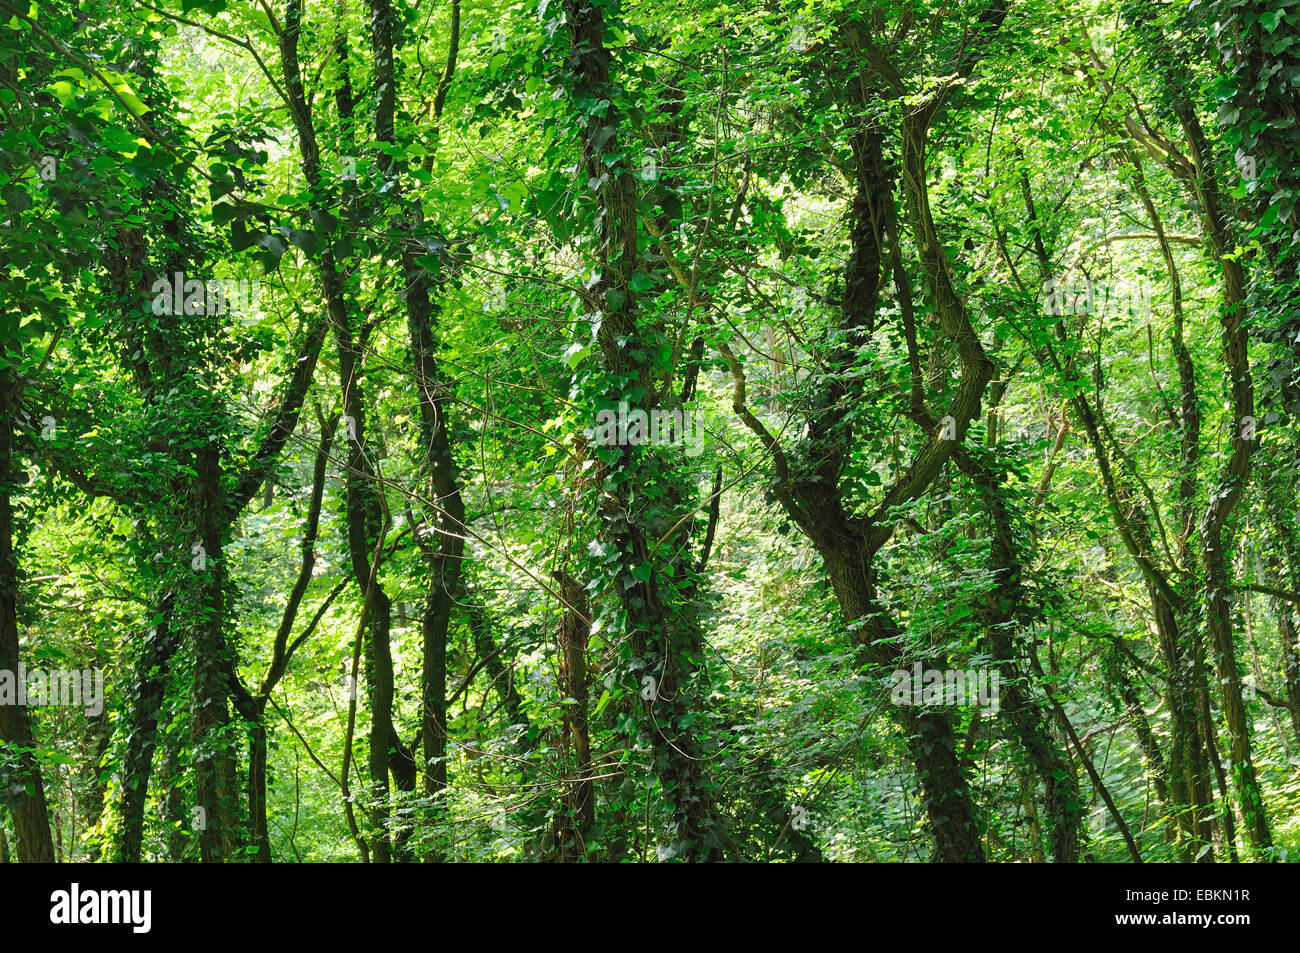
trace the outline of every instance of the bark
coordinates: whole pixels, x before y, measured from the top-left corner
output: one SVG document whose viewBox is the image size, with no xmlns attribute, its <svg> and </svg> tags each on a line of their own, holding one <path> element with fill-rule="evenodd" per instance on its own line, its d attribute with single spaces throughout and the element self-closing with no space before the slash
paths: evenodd
<svg viewBox="0 0 1300 953">
<path fill-rule="evenodd" d="M 1043 846 L 1041 823 L 1035 796 L 1035 784 L 1032 773 L 1021 765 L 1017 770 L 1020 782 L 1021 801 L 1024 812 L 1027 831 L 1026 835 L 1031 862 L 1040 863 L 1047 862 Z"/>
<path fill-rule="evenodd" d="M 561 749 L 569 769 L 563 782 L 560 806 L 553 820 L 550 837 L 554 860 L 573 861 L 584 857 L 595 820 L 594 787 L 590 776 L 591 756 L 588 720 L 588 678 L 586 652 L 590 631 L 590 607 L 585 588 L 579 581 L 562 571 L 554 574 L 560 584 L 563 606 L 557 636 L 560 680 L 562 736 Z"/>
<path fill-rule="evenodd" d="M 1141 864 L 1142 860 L 1139 849 L 1122 814 L 1119 810 L 1063 708 L 1055 699 L 1050 699 L 1057 720 L 1074 748 L 1078 759 L 1083 765 L 1097 793 L 1102 799 L 1123 838 L 1132 862 Z"/>
<path fill-rule="evenodd" d="M 191 729 L 196 806 L 207 814 L 197 833 L 202 862 L 209 863 L 233 860 L 243 840 L 229 699 L 231 690 L 228 674 L 234 670 L 234 658 L 223 631 L 226 622 L 224 538 L 228 528 L 218 512 L 222 501 L 220 451 L 216 442 L 208 442 L 199 453 L 199 468 L 194 501 L 199 532 L 205 551 L 206 568 L 200 570 L 198 611 L 192 634 L 192 695 L 194 702 Z"/>
<path fill-rule="evenodd" d="M 328 464 L 338 420 L 321 418 L 321 435 L 314 462 L 312 485 L 301 543 L 301 561 L 299 573 L 290 592 L 273 642 L 271 663 L 255 697 L 237 691 L 236 696 L 241 714 L 250 725 L 248 787 L 248 807 L 251 837 L 257 862 L 268 863 L 272 860 L 267 817 L 267 768 L 268 746 L 265 712 L 271 694 L 283 676 L 294 653 L 314 631 L 324 611 L 346 582 L 336 587 L 303 633 L 291 643 L 290 639 L 300 607 L 314 575 L 318 534 Z"/>
<path fill-rule="evenodd" d="M 879 673 L 902 665 L 902 632 L 880 599 L 875 556 L 894 534 L 893 506 L 918 498 L 933 483 L 978 414 L 981 396 L 993 373 L 956 289 L 929 208 L 925 163 L 927 130 L 942 106 L 938 95 L 912 111 L 902 122 L 902 176 L 913 232 L 942 343 L 954 348 L 962 367 L 948 410 L 957 440 L 944 439 L 939 429 L 931 432 L 901 476 L 867 516 L 849 517 L 839 483 L 853 437 L 845 409 L 862 384 L 840 372 L 814 397 L 801 458 L 812 462 L 794 469 L 778 441 L 747 407 L 745 371 L 727 347 L 722 348 L 733 373 L 733 409 L 771 453 L 776 477 L 774 492 L 780 504 L 820 552 L 846 625 L 853 634 L 861 665 Z M 864 77 L 851 77 L 845 92 L 854 160 L 851 172 L 854 195 L 850 213 L 850 255 L 844 272 L 844 296 L 838 319 L 846 340 L 832 357 L 831 368 L 850 371 L 877 318 L 884 258 L 882 243 L 893 216 L 893 182 L 884 162 L 884 129 L 863 121 L 856 113 L 878 91 L 869 88 Z M 904 731 L 935 842 L 935 858 L 944 861 L 982 861 L 984 855 L 979 826 L 959 755 L 951 713 L 938 709 L 915 710 L 902 706 L 894 714 Z M 972 49 L 1001 22 L 1006 7 L 993 3 L 981 17 L 979 38 Z M 868 50 L 878 75 L 893 83 L 892 65 L 874 50 Z M 913 358 L 914 408 L 923 402 L 916 362 Z M 845 43 L 854 51 L 868 41 L 861 33 L 849 32 Z M 975 62 L 963 56 L 953 69 L 967 76 Z M 906 327 L 910 345 L 915 341 L 915 328 Z"/>
<path fill-rule="evenodd" d="M 983 862 L 984 854 L 980 826 L 959 754 L 952 714 L 941 708 L 900 706 L 893 713 L 904 733 L 935 843 L 934 860 L 942 862 Z M 876 670 L 902 667 L 905 662 L 898 648 L 904 634 L 877 597 L 877 581 L 865 548 L 860 543 L 856 550 L 841 548 L 821 551 L 846 624 L 859 623 L 857 644 L 862 661 Z"/>
<path fill-rule="evenodd" d="M 1011 635 L 1027 596 L 1022 585 L 1023 571 L 1015 540 L 1009 508 L 995 475 L 971 454 L 961 452 L 957 458 L 959 466 L 971 476 L 993 524 L 989 566 L 995 582 L 983 620 L 1001 675 L 999 711 L 1006 711 L 1015 734 L 1044 786 L 1049 833 L 1056 862 L 1073 863 L 1079 861 L 1083 838 L 1084 811 L 1080 794 L 1070 778 L 1065 757 L 1048 730 L 1046 711 L 1025 689 L 1026 680 L 1018 662 Z"/>
<path fill-rule="evenodd" d="M 1294 468 L 1275 465 L 1265 471 L 1265 481 L 1268 495 L 1265 507 L 1278 545 L 1268 563 L 1278 587 L 1300 592 L 1300 530 L 1292 501 L 1296 499 L 1297 483 Z M 1288 711 L 1296 737 L 1300 742 L 1300 648 L 1294 604 L 1276 597 L 1274 603 L 1278 626 L 1285 696 L 1293 707 Z M 1291 441 L 1290 448 L 1293 452 L 1300 448 L 1300 439 Z"/>
<path fill-rule="evenodd" d="M 1195 661 L 1198 653 L 1190 607 L 1166 567 L 1160 564 L 1151 526 L 1160 524 L 1153 500 L 1132 489 L 1141 480 L 1131 459 L 1109 435 L 1100 411 L 1082 388 L 1076 388 L 1069 401 L 1095 458 L 1108 508 L 1121 540 L 1143 579 L 1169 680 L 1170 740 L 1169 772 L 1173 810 L 1182 834 L 1183 858 L 1213 861 L 1212 840 L 1212 798 L 1209 788 L 1209 766 L 1197 707 L 1205 674 Z M 1183 477 L 1179 490 L 1186 524 L 1183 542 L 1191 532 L 1191 514 L 1195 496 L 1195 463 L 1199 450 L 1187 441 L 1200 433 L 1194 375 L 1183 372 L 1181 363 Z M 1065 381 L 1075 377 L 1074 358 L 1062 362 L 1050 344 L 1037 350 L 1037 359 Z M 1054 274 L 1049 251 L 1040 239 L 1034 243 L 1040 279 L 1046 283 Z M 1037 212 L 1027 176 L 1021 173 L 1021 193 L 1028 217 L 1036 222 Z M 1063 321 L 1056 325 L 1058 341 L 1065 342 L 1067 334 Z"/>
<path fill-rule="evenodd" d="M 15 545 L 13 494 L 18 478 L 15 425 L 19 404 L 17 374 L 11 365 L 0 370 L 0 670 L 17 679 L 21 659 L 17 610 L 21 571 Z M 34 754 L 35 739 L 27 706 L 15 704 L 0 705 L 0 742 L 10 748 L 17 769 L 8 779 L 10 787 L 4 793 L 7 798 L 16 790 L 20 793 L 10 805 L 14 826 L 17 858 L 20 863 L 54 863 L 54 851 L 42 772 Z M 0 346 L 0 356 L 9 357 L 8 347 Z"/>
<path fill-rule="evenodd" d="M 690 685 L 691 663 L 687 657 L 699 644 L 693 607 L 674 597 L 662 564 L 651 555 L 656 540 L 673 535 L 677 520 L 669 505 L 653 516 L 630 509 L 629 500 L 642 499 L 641 483 L 648 478 L 672 484 L 668 499 L 684 499 L 688 495 L 673 473 L 646 474 L 647 464 L 635 447 L 618 446 L 602 473 L 607 488 L 601 507 L 602 535 L 619 555 L 613 583 L 621 601 L 634 654 L 633 672 L 656 680 L 638 714 L 651 741 L 655 770 L 671 806 L 676 829 L 671 851 L 687 861 L 714 861 L 723 858 L 729 840 L 715 811 L 713 788 L 693 725 L 696 704 Z M 623 378 L 640 385 L 647 398 L 646 412 L 660 393 L 646 332 L 638 328 L 635 294 L 628 285 L 638 268 L 637 194 L 633 178 L 623 162 L 607 165 L 604 159 L 619 152 L 620 119 L 613 104 L 618 96 L 610 75 L 603 0 L 567 0 L 566 12 L 572 47 L 568 62 L 575 104 L 612 103 L 604 116 L 586 115 L 580 124 L 583 156 L 579 179 L 595 188 L 601 215 L 600 279 L 588 289 L 595 309 L 602 311 L 598 342 L 611 386 L 606 396 L 613 407 L 623 394 Z"/>
<path fill-rule="evenodd" d="M 526 736 L 531 728 L 530 719 L 524 707 L 523 699 L 514 683 L 512 663 L 508 667 L 502 656 L 505 646 L 500 646 L 494 637 L 490 620 L 485 608 L 478 601 L 477 591 L 469 591 L 469 604 L 465 606 L 466 618 L 480 663 L 490 679 L 490 683 L 500 695 L 507 714 L 512 725 L 522 726 Z"/>
<path fill-rule="evenodd" d="M 366 414 L 362 391 L 365 329 L 356 329 L 348 302 L 343 274 L 332 250 L 326 246 L 319 255 L 318 270 L 337 349 L 339 380 L 348 434 L 346 493 L 346 539 L 353 577 L 367 586 L 365 660 L 371 715 L 368 764 L 374 833 L 372 847 L 375 863 L 391 862 L 394 852 L 389 826 L 390 764 L 400 790 L 413 790 L 415 781 L 415 761 L 392 725 L 393 672 L 390 642 L 391 606 L 370 556 L 389 526 L 387 510 L 366 445 Z M 281 67 L 290 104 L 290 113 L 298 136 L 302 170 L 308 187 L 318 195 L 328 194 L 322 183 L 320 151 L 299 65 L 298 44 L 302 27 L 302 0 L 287 0 L 279 44 Z"/>
<path fill-rule="evenodd" d="M 423 465 L 429 472 L 430 505 L 436 517 L 416 534 L 429 566 L 422 619 L 423 650 L 421 735 L 424 745 L 424 791 L 431 803 L 431 821 L 441 813 L 437 800 L 447 785 L 447 658 L 449 630 L 463 565 L 465 510 L 449 436 L 450 387 L 443 381 L 435 360 L 434 308 L 430 273 L 416 261 L 428 251 L 418 236 L 423 227 L 420 202 L 416 199 L 406 217 L 396 223 L 403 240 L 398 257 L 412 353 L 412 375 L 419 400 Z M 395 64 L 395 38 L 401 31 L 388 0 L 370 0 L 375 75 L 378 92 L 375 116 L 376 139 L 381 142 L 396 143 L 395 104 L 399 81 Z M 404 167 L 385 152 L 378 157 L 378 167 L 388 181 L 394 202 L 401 203 L 400 176 Z M 454 32 L 446 69 L 438 94 L 443 97 L 454 67 L 458 34 Z M 426 853 L 426 861 L 441 861 L 441 853 L 436 849 Z M 434 112 L 441 113 L 441 101 Z"/>
<path fill-rule="evenodd" d="M 1201 601 L 1220 683 L 1221 706 L 1229 734 L 1233 782 L 1245 824 L 1246 835 L 1257 855 L 1268 856 L 1273 842 L 1253 761 L 1250 723 L 1242 700 L 1241 675 L 1236 656 L 1228 562 L 1235 541 L 1230 517 L 1243 497 L 1249 479 L 1256 440 L 1254 433 L 1254 390 L 1249 361 L 1245 277 L 1213 166 L 1213 154 L 1191 98 L 1193 78 L 1186 69 L 1173 69 L 1159 76 L 1161 91 L 1187 143 L 1186 156 L 1141 113 L 1124 117 L 1129 134 L 1186 186 L 1200 217 L 1209 255 L 1222 274 L 1221 342 L 1224 368 L 1228 377 L 1230 447 L 1226 463 L 1212 486 L 1209 501 L 1199 520 Z M 1158 35 L 1149 10 L 1136 8 L 1128 14 L 1154 37 Z M 1174 58 L 1180 54 L 1176 47 L 1162 38 L 1157 41 L 1160 52 Z M 1107 94 L 1114 92 L 1109 79 L 1094 78 Z M 1213 742 L 1208 729 L 1203 740 L 1208 750 Z"/>
<path fill-rule="evenodd" d="M 112 742 L 112 726 L 108 717 L 109 712 L 106 707 L 98 716 L 88 716 L 84 744 L 91 753 L 89 764 L 93 770 L 87 792 L 82 799 L 82 807 L 86 820 L 86 828 L 91 829 L 98 827 L 102 819 L 107 795 L 107 781 L 103 774 L 106 755 Z M 102 861 L 104 844 L 102 839 L 97 839 L 89 845 L 89 861 L 94 862 Z"/>
<path fill-rule="evenodd" d="M 1285 694 L 1290 707 L 1288 711 L 1292 727 L 1298 741 L 1300 741 L 1300 654 L 1297 650 L 1297 628 L 1292 607 L 1279 599 L 1274 605 L 1278 620 L 1279 639 L 1283 662 L 1283 673 Z"/>
<path fill-rule="evenodd" d="M 172 663 L 178 647 L 178 636 L 172 626 L 175 592 L 165 592 L 159 601 L 158 624 L 146 634 L 138 651 L 125 705 L 124 749 L 116 786 L 118 797 L 114 812 L 119 819 L 119 828 L 108 850 L 108 860 L 117 863 L 139 863 L 142 859 L 145 805 L 158 737 L 158 726 Z"/>
<path fill-rule="evenodd" d="M 1233 253 L 1234 245 L 1212 168 L 1210 148 L 1192 106 L 1185 101 L 1178 107 L 1178 117 L 1188 141 L 1193 170 L 1193 187 L 1200 204 L 1206 230 L 1223 275 L 1224 310 L 1221 320 L 1224 364 L 1229 377 L 1231 450 L 1227 463 L 1216 484 L 1200 526 L 1206 620 L 1211 636 L 1220 681 L 1222 710 L 1230 737 L 1229 756 L 1247 838 L 1258 855 L 1264 856 L 1272 849 L 1272 837 L 1262 792 L 1254 766 L 1251 737 L 1252 727 L 1244 706 L 1240 668 L 1236 658 L 1229 562 L 1235 539 L 1228 520 L 1242 498 L 1251 473 L 1251 460 L 1257 441 L 1254 432 L 1254 391 L 1248 352 L 1245 280 L 1241 265 Z"/>
<path fill-rule="evenodd" d="M 187 803 L 193 803 L 193 785 L 188 783 L 185 774 L 189 760 L 187 756 L 188 738 L 178 731 L 163 731 L 161 735 L 158 765 L 156 770 L 158 811 L 162 823 L 167 859 L 169 863 L 195 862 L 201 859 L 195 834 L 206 822 L 206 816 L 191 808 L 187 810 Z"/>
<path fill-rule="evenodd" d="M 1166 811 L 1166 822 L 1170 839 L 1177 839 L 1178 827 L 1172 811 L 1173 805 L 1169 782 L 1168 768 L 1164 756 L 1147 717 L 1141 698 L 1129 674 L 1126 662 L 1119 651 L 1111 655 L 1110 678 L 1116 686 L 1128 721 L 1137 739 L 1145 761 L 1147 773 L 1151 778 L 1157 798 Z"/>
<path fill-rule="evenodd" d="M 1006 388 L 1005 377 L 992 388 L 986 437 L 987 453 L 960 449 L 953 455 L 958 466 L 972 481 L 992 525 L 988 568 L 994 584 L 981 614 L 987 637 L 1001 673 L 1000 710 L 1006 710 L 1014 732 L 1044 785 L 1048 824 L 1056 862 L 1078 862 L 1083 838 L 1084 807 L 1065 758 L 1048 729 L 1048 714 L 1023 686 L 1027 683 L 1012 643 L 1012 632 L 1029 613 L 1022 581 L 1023 567 L 1014 529 L 1011 506 L 993 469 L 996 464 L 996 412 Z M 918 391 L 914 391 L 912 417 L 927 431 L 939 426 L 925 411 Z M 908 335 L 910 348 L 915 335 Z"/>
</svg>

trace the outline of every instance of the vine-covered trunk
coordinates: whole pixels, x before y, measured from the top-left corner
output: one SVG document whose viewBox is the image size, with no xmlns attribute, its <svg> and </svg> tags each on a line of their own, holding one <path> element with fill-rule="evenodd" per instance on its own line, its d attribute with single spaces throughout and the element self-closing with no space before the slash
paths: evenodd
<svg viewBox="0 0 1300 953">
<path fill-rule="evenodd" d="M 695 722 L 698 703 L 690 684 L 693 664 L 687 657 L 699 644 L 694 605 L 681 598 L 665 570 L 666 557 L 658 555 L 659 542 L 674 534 L 682 511 L 663 502 L 693 498 L 681 475 L 633 446 L 610 446 L 603 458 L 604 493 L 600 508 L 601 536 L 617 555 L 612 581 L 621 605 L 625 629 L 634 653 L 631 670 L 641 682 L 640 726 L 650 740 L 655 770 L 670 805 L 675 828 L 670 854 L 689 861 L 715 861 L 723 858 L 729 840 L 714 807 L 714 792 Z M 646 413 L 662 398 L 654 332 L 639 326 L 633 279 L 639 268 L 636 186 L 620 150 L 620 119 L 614 101 L 620 97 L 610 74 L 611 55 L 606 45 L 606 0 L 568 0 L 565 5 L 571 44 L 568 69 L 583 155 L 578 177 L 579 187 L 596 192 L 599 211 L 596 244 L 600 276 L 587 290 L 592 307 L 602 312 L 597 338 L 604 365 L 606 406 L 615 407 L 631 389 L 639 388 Z"/>
</svg>

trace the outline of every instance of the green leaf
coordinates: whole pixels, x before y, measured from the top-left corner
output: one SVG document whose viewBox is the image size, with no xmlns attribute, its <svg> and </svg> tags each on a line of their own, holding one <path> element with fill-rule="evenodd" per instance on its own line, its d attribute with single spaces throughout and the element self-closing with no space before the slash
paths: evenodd
<svg viewBox="0 0 1300 953">
<path fill-rule="evenodd" d="M 305 252 L 310 255 L 315 253 L 319 247 L 319 240 L 313 232 L 302 230 L 290 230 L 289 237 L 290 242 Z"/>
</svg>

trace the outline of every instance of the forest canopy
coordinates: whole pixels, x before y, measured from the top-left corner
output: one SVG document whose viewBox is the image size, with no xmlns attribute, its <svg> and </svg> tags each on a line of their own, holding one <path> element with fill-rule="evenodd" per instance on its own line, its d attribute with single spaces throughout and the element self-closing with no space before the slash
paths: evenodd
<svg viewBox="0 0 1300 953">
<path fill-rule="evenodd" d="M 35 862 L 1190 862 L 1286 861 L 1300 849 L 1300 6 L 1292 0 L 529 0 L 0 0 L 0 861 Z"/>
</svg>

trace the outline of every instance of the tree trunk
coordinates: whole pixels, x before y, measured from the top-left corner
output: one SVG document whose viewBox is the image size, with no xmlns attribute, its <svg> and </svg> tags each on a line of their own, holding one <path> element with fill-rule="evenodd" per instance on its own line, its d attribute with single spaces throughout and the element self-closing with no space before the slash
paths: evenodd
<svg viewBox="0 0 1300 953">
<path fill-rule="evenodd" d="M 146 634 L 140 648 L 126 698 L 123 760 L 116 788 L 118 799 L 115 810 L 120 825 L 107 855 L 111 863 L 139 863 L 142 859 L 145 806 L 158 736 L 158 726 L 171 666 L 177 647 L 177 638 L 171 626 L 176 593 L 168 591 L 160 599 L 157 625 Z"/>
<path fill-rule="evenodd" d="M 572 861 L 582 859 L 595 820 L 593 783 L 590 777 L 591 758 L 588 722 L 588 681 L 586 652 L 590 630 L 590 607 L 585 588 L 579 581 L 563 572 L 555 572 L 554 576 L 560 584 L 560 591 L 564 601 L 557 636 L 559 662 L 562 723 L 562 753 L 569 770 L 562 789 L 560 808 L 554 819 L 550 836 L 556 861 Z"/>
<path fill-rule="evenodd" d="M 14 515 L 12 496 L 19 477 L 15 443 L 15 422 L 19 406 L 18 383 L 13 366 L 0 368 L 0 671 L 17 681 L 21 659 L 17 613 L 17 599 L 20 582 L 20 568 L 14 546 Z M 0 704 L 0 741 L 10 749 L 15 758 L 16 771 L 7 778 L 9 788 L 2 793 L 9 801 L 14 823 L 17 859 L 21 863 L 54 863 L 54 851 L 42 773 L 34 754 L 34 740 L 28 707 L 15 704 Z M 11 357 L 7 346 L 0 343 L 0 356 Z"/>
<path fill-rule="evenodd" d="M 196 806 L 203 812 L 197 835 L 203 863 L 234 861 L 241 842 L 241 820 L 229 699 L 232 687 L 229 676 L 235 665 L 225 638 L 225 579 L 224 536 L 226 528 L 216 511 L 222 498 L 219 446 L 209 441 L 199 453 L 199 476 L 195 501 L 200 534 L 205 550 L 205 568 L 199 570 L 200 604 L 192 631 L 193 653 L 191 744 L 193 750 Z"/>
<path fill-rule="evenodd" d="M 699 644 L 694 605 L 679 598 L 668 604 L 681 577 L 671 579 L 652 554 L 653 542 L 672 533 L 681 513 L 670 505 L 631 504 L 635 500 L 685 500 L 690 495 L 674 472 L 653 469 L 635 447 L 612 446 L 601 475 L 605 482 L 601 511 L 602 538 L 619 554 L 612 581 L 622 605 L 634 657 L 631 670 L 643 684 L 640 723 L 650 740 L 656 772 L 671 806 L 676 830 L 670 853 L 687 861 L 715 861 L 723 858 L 729 841 L 715 810 L 713 789 L 694 725 L 697 703 L 690 682 L 692 665 L 685 657 Z M 629 387 L 640 386 L 649 412 L 661 393 L 652 357 L 656 349 L 638 326 L 634 292 L 629 285 L 639 266 L 636 186 L 624 159 L 605 161 L 620 151 L 620 118 L 612 105 L 603 116 L 587 114 L 580 120 L 583 157 L 578 180 L 596 184 L 600 218 L 599 281 L 588 289 L 594 309 L 603 312 L 598 337 L 608 383 L 604 398 L 614 407 Z M 566 0 L 565 9 L 572 43 L 568 62 L 574 103 L 617 100 L 609 68 L 612 57 L 606 46 L 605 0 Z"/>
<path fill-rule="evenodd" d="M 424 744 L 424 791 L 432 805 L 431 820 L 436 820 L 442 812 L 437 800 L 447 785 L 447 659 L 450 624 L 463 566 L 465 531 L 465 511 L 449 435 L 450 394 L 435 362 L 434 306 L 430 275 L 415 259 L 428 253 L 418 234 L 424 228 L 418 199 L 407 214 L 395 223 L 402 238 L 398 257 L 412 353 L 412 377 L 418 396 L 423 457 L 420 464 L 428 469 L 431 495 L 427 505 L 434 510 L 434 517 L 417 535 L 429 567 L 422 618 L 423 655 L 421 736 Z M 375 117 L 376 140 L 396 144 L 395 106 L 399 80 L 395 65 L 395 37 L 402 32 L 388 0 L 369 0 L 372 17 L 372 43 L 378 92 Z M 378 167 L 390 184 L 393 201 L 401 202 L 400 176 L 405 169 L 384 152 L 378 158 Z M 425 861 L 441 861 L 440 850 L 428 851 Z"/>
</svg>

